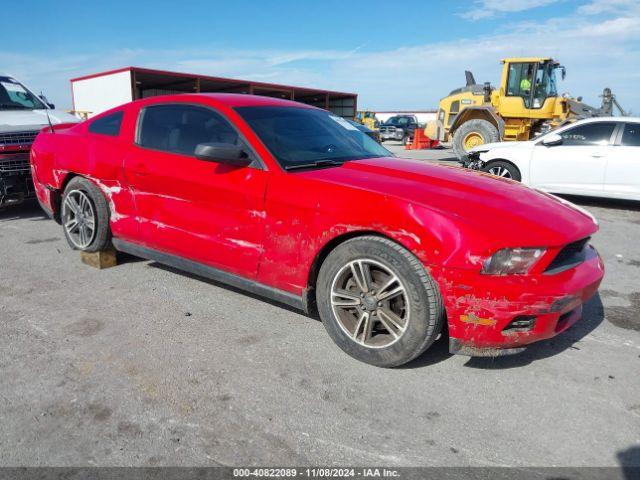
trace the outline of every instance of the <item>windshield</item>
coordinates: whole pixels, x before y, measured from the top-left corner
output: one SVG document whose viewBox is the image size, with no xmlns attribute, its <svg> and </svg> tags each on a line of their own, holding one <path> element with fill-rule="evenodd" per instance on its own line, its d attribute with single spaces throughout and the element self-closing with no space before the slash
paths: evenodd
<svg viewBox="0 0 640 480">
<path fill-rule="evenodd" d="M 0 76 L 0 110 L 24 110 L 45 109 L 46 107 L 43 102 L 30 92 L 21 84 L 11 77 Z"/>
<path fill-rule="evenodd" d="M 344 119 L 323 110 L 291 107 L 239 107 L 235 109 L 250 126 L 281 165 L 285 169 L 307 166 L 314 167 L 316 163 L 327 162 L 340 163 L 344 161 L 389 156 L 393 156 L 390 152 Z"/>
<path fill-rule="evenodd" d="M 410 119 L 407 117 L 390 117 L 385 123 L 393 125 L 406 125 L 410 123 Z"/>
</svg>

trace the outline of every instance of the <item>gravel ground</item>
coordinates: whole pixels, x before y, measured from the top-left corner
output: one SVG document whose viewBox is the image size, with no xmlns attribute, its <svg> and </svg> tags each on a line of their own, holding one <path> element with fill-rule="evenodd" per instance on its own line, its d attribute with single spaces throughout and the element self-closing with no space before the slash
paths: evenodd
<svg viewBox="0 0 640 480">
<path fill-rule="evenodd" d="M 68 248 L 59 226 L 47 219 L 32 202 L 0 214 L 0 466 L 37 465 L 57 466 L 106 465 L 297 465 L 616 466 L 640 463 L 640 204 L 571 198 L 597 216 L 602 228 L 593 241 L 606 262 L 607 274 L 599 294 L 587 306 L 584 319 L 558 338 L 532 346 L 522 355 L 486 360 L 448 355 L 446 337 L 439 340 L 428 352 L 404 368 L 385 370 L 362 364 L 345 355 L 333 344 L 319 322 L 287 308 L 148 262 L 128 257 L 116 268 L 100 271 L 81 264 L 77 253 Z M 448 151 L 408 152 L 424 159 L 448 158 Z"/>
</svg>

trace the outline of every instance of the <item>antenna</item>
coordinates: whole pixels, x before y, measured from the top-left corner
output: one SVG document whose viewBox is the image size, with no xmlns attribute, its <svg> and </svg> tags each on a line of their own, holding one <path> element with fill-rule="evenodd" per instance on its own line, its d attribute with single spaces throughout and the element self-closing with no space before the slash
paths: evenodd
<svg viewBox="0 0 640 480">
<path fill-rule="evenodd" d="M 41 90 L 40 97 L 43 101 L 45 104 L 45 112 L 50 130 L 52 134 L 55 133 L 50 117 L 48 113 L 49 107 L 48 102 L 44 96 L 42 91 Z"/>
<path fill-rule="evenodd" d="M 51 133 L 53 134 L 55 133 L 48 111 L 48 107 L 47 109 L 46 107 L 45 112 L 47 118 L 48 124 L 50 128 Z"/>
</svg>

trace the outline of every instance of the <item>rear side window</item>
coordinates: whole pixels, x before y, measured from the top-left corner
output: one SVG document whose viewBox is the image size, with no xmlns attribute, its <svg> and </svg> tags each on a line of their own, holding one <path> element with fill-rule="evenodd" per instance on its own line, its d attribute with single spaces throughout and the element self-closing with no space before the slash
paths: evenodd
<svg viewBox="0 0 640 480">
<path fill-rule="evenodd" d="M 114 136 L 118 136 L 119 134 L 124 112 L 120 111 L 100 118 L 91 122 L 88 128 L 89 132 L 103 135 Z"/>
<path fill-rule="evenodd" d="M 622 138 L 622 145 L 629 146 L 640 146 L 640 124 L 627 123 L 625 126 L 624 131 Z"/>
<path fill-rule="evenodd" d="M 239 145 L 239 136 L 230 124 L 219 114 L 207 108 L 190 105 L 154 105 L 142 110 L 137 142 L 141 146 L 148 148 L 186 155 L 194 156 L 197 145 L 203 143 L 226 143 Z"/>
<path fill-rule="evenodd" d="M 560 134 L 563 139 L 563 145 L 574 146 L 589 146 L 598 145 L 602 146 L 610 144 L 609 143 L 616 124 L 612 122 L 594 122 L 576 126 L 565 131 Z"/>
</svg>

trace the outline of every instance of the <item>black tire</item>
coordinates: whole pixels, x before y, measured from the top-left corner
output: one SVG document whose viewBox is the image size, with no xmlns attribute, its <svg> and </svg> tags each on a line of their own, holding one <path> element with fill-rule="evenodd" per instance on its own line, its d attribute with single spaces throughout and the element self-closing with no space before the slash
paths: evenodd
<svg viewBox="0 0 640 480">
<path fill-rule="evenodd" d="M 386 238 L 375 236 L 363 236 L 348 240 L 336 247 L 327 257 L 321 266 L 316 287 L 316 298 L 319 314 L 327 331 L 336 344 L 349 355 L 363 362 L 382 367 L 395 367 L 411 361 L 425 351 L 434 342 L 441 330 L 444 317 L 442 299 L 437 285 L 419 260 L 405 248 Z M 357 342 L 340 326 L 340 322 L 334 313 L 331 302 L 333 282 L 350 262 L 360 259 L 369 259 L 379 263 L 391 271 L 404 285 L 409 306 L 404 333 L 388 346 L 376 347 L 369 347 Z"/>
<path fill-rule="evenodd" d="M 469 134 L 476 133 L 482 137 L 482 144 L 497 142 L 499 141 L 499 133 L 496 127 L 489 121 L 481 119 L 475 119 L 464 122 L 454 133 L 452 142 L 454 152 L 458 159 L 461 159 L 467 155 L 467 152 L 464 147 L 464 140 Z"/>
<path fill-rule="evenodd" d="M 61 203 L 61 214 L 63 231 L 66 239 L 71 248 L 75 250 L 80 250 L 88 252 L 95 252 L 107 249 L 111 246 L 111 233 L 109 224 L 110 216 L 108 203 L 100 189 L 87 179 L 82 177 L 73 177 L 65 187 Z M 65 203 L 70 193 L 75 191 L 79 191 L 85 194 L 88 198 L 94 213 L 95 224 L 93 238 L 90 244 L 82 248 L 78 247 L 71 238 L 65 226 L 64 216 L 65 208 Z"/>
<path fill-rule="evenodd" d="M 497 176 L 504 178 L 508 178 L 520 182 L 521 180 L 521 174 L 519 170 L 516 166 L 509 162 L 503 161 L 491 161 L 482 168 L 483 172 L 491 173 L 496 172 L 496 168 L 501 173 L 506 170 L 508 173 L 508 175 L 501 174 Z"/>
</svg>

